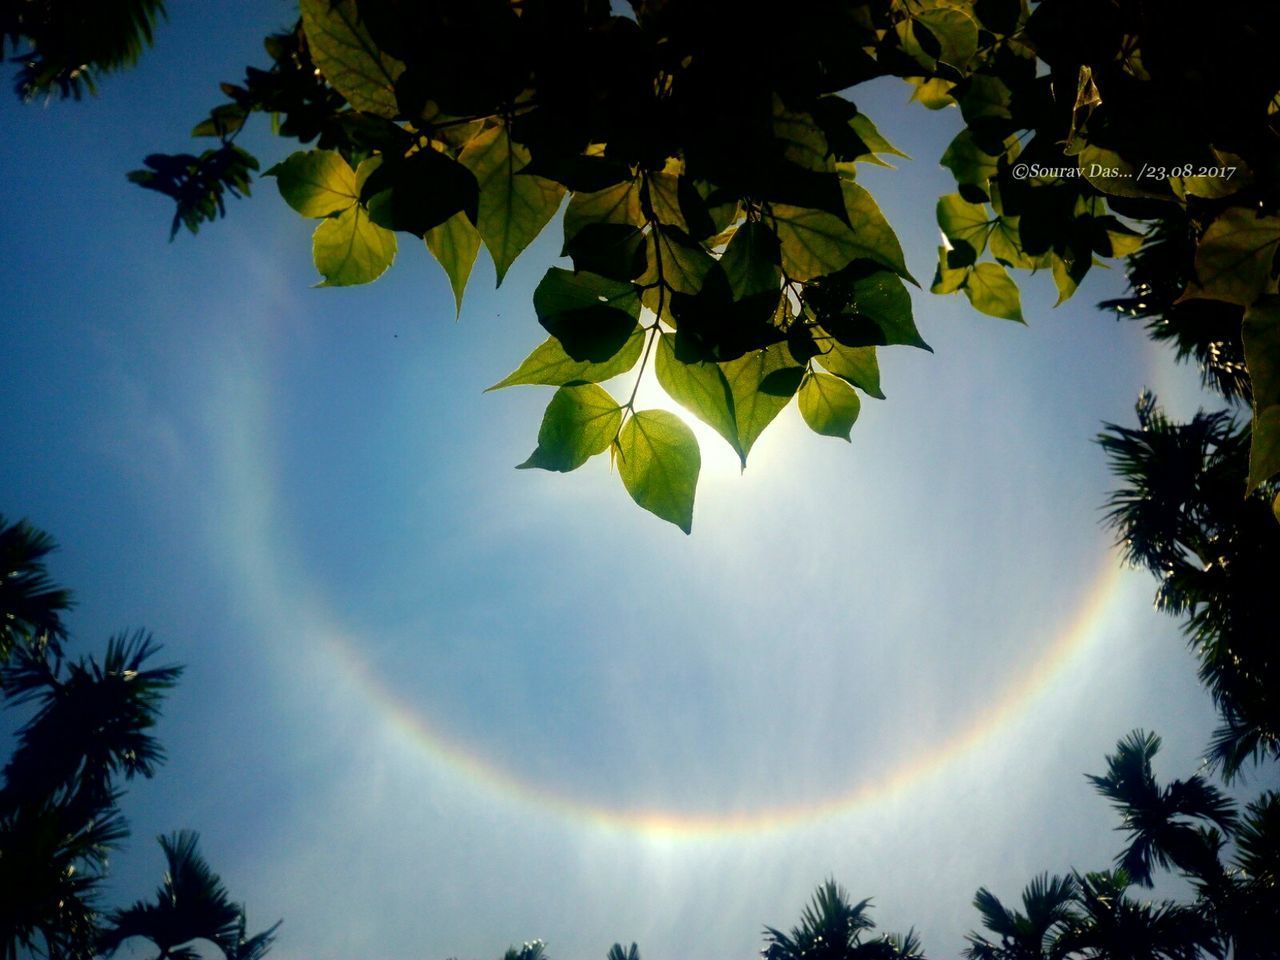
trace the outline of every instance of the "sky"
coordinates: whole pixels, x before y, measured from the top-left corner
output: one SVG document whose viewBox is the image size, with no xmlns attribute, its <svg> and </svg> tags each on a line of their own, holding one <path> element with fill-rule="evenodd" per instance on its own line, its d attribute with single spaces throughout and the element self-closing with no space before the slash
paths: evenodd
<svg viewBox="0 0 1280 960">
<path fill-rule="evenodd" d="M 1123 734 L 1138 726 L 1163 734 L 1162 777 L 1194 773 L 1214 717 L 1174 621 L 1155 613 L 1148 575 L 1121 569 L 1100 511 L 1111 482 L 1095 436 L 1104 422 L 1131 423 L 1137 391 L 1150 385 L 1177 417 L 1204 403 L 1194 373 L 1093 305 L 1122 288 L 1121 271 L 1093 271 L 1073 301 L 1055 309 L 1050 278 L 1021 276 L 1027 328 L 976 314 L 963 299 L 915 291 L 916 323 L 935 351 L 881 350 L 885 401 L 866 399 L 850 445 L 809 433 L 793 404 L 759 440 L 744 474 L 724 441 L 692 419 L 704 455 L 692 537 L 637 508 L 601 457 L 569 476 L 511 469 L 531 452 L 550 387 L 483 393 L 541 341 L 530 294 L 558 252 L 558 220 L 517 262 L 499 290 L 483 253 L 457 322 L 445 276 L 421 245 L 402 235 L 397 265 L 371 287 L 316 290 L 306 222 L 264 181 L 222 221 L 168 243 L 169 201 L 125 182 L 147 152 L 189 150 L 186 134 L 248 63 L 263 65 L 260 37 L 293 19 L 286 1 L 208 4 L 178 3 L 137 70 L 108 79 L 97 99 L 27 106 L 0 96 L 0 276 L 5 318 L 0 327 L 0 512 L 50 531 L 62 545 L 50 568 L 76 595 L 74 650 L 98 652 L 110 634 L 145 625 L 186 670 L 158 729 L 170 759 L 154 780 L 131 783 L 124 805 L 135 836 L 113 862 L 112 896 L 120 903 L 150 894 L 163 866 L 154 835 L 190 827 L 257 929 L 282 918 L 278 960 L 487 958 L 538 936 L 556 959 L 602 958 L 611 943 L 637 941 L 646 960 L 751 957 L 764 925 L 790 927 L 816 885 L 833 875 L 889 930 L 917 929 L 932 957 L 956 957 L 978 920 L 970 899 L 983 884 L 1010 903 L 1036 873 L 1104 868 L 1121 846 L 1115 818 L 1084 781 Z M 913 274 L 931 277 L 938 238 L 932 208 L 954 185 L 936 161 L 960 120 L 910 104 L 897 82 L 856 91 L 855 100 L 914 161 L 860 175 L 899 232 Z M 292 150 L 259 120 L 242 140 L 269 166 Z M 655 385 L 643 385 L 640 405 L 670 406 Z"/>
</svg>

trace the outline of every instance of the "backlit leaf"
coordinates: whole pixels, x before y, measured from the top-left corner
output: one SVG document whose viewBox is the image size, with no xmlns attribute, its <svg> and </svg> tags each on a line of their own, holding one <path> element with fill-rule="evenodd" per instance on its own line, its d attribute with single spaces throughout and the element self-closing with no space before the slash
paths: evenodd
<svg viewBox="0 0 1280 960">
<path fill-rule="evenodd" d="M 781 282 L 779 242 L 777 236 L 760 221 L 749 221 L 738 227 L 719 262 L 735 300 L 739 300 L 759 294 L 778 291 Z"/>
<path fill-rule="evenodd" d="M 609 359 L 600 363 L 575 360 L 567 354 L 559 340 L 551 336 L 531 353 L 514 372 L 487 390 L 493 390 L 520 384 L 564 385 L 579 382 L 603 382 L 632 368 L 640 357 L 643 348 L 644 330 L 636 324 L 621 349 Z"/>
<path fill-rule="evenodd" d="M 569 472 L 580 466 L 593 456 L 606 451 L 617 435 L 622 416 L 622 409 L 605 390 L 594 384 L 561 387 L 556 392 L 546 410 L 539 430 L 537 447 L 533 453 L 518 469 L 537 468 L 560 472 Z"/>
<path fill-rule="evenodd" d="M 324 217 L 343 210 L 357 202 L 359 194 L 355 172 L 343 157 L 333 150 L 297 151 L 267 173 L 274 175 L 281 195 L 291 207 L 306 217 Z"/>
<path fill-rule="evenodd" d="M 970 273 L 963 288 L 974 308 L 988 315 L 1024 323 L 1020 309 L 1020 297 L 1017 285 L 1009 276 L 1004 267 L 996 263 L 986 262 L 977 265 Z"/>
<path fill-rule="evenodd" d="M 719 365 L 704 361 L 686 363 L 677 359 L 675 351 L 675 334 L 663 333 L 658 344 L 655 364 L 657 379 L 668 395 L 717 431 L 737 451 L 745 466 L 745 456 L 739 448 L 733 398 L 729 385 Z"/>
<path fill-rule="evenodd" d="M 880 384 L 880 375 L 875 347 L 850 347 L 836 341 L 819 328 L 815 333 L 821 335 L 815 337 L 820 352 L 815 355 L 815 360 L 828 371 L 878 399 L 885 399 Z"/>
<path fill-rule="evenodd" d="M 625 422 L 619 435 L 615 461 L 624 486 L 639 506 L 678 526 L 687 534 L 691 531 L 693 505 L 700 466 L 700 453 L 694 433 L 677 417 L 666 410 L 645 410 L 636 413 Z"/>
<path fill-rule="evenodd" d="M 1268 296 L 1246 311 L 1243 327 L 1244 352 L 1253 390 L 1253 420 L 1248 481 L 1249 492 L 1280 472 L 1280 297 Z"/>
<path fill-rule="evenodd" d="M 537 176 L 518 172 L 530 161 L 529 149 L 511 140 L 505 126 L 497 125 L 484 131 L 470 141 L 458 158 L 473 173 L 479 186 L 477 229 L 493 259 L 499 286 L 511 263 L 541 231 L 557 211 L 565 191 L 559 183 Z"/>
<path fill-rule="evenodd" d="M 1280 216 L 1258 216 L 1255 211 L 1244 207 L 1229 207 L 1209 225 L 1201 239 L 1195 255 L 1196 282 L 1189 287 L 1183 299 L 1208 298 L 1248 306 L 1261 296 L 1276 291 L 1276 281 L 1272 272 L 1280 242 Z"/>
<path fill-rule="evenodd" d="M 954 138 L 941 157 L 941 164 L 950 168 L 958 184 L 975 186 L 985 193 L 990 179 L 996 175 L 998 167 L 998 158 L 985 152 L 977 146 L 971 131 L 967 127 Z"/>
<path fill-rule="evenodd" d="M 325 79 L 356 109 L 391 119 L 398 114 L 394 83 L 404 70 L 404 64 L 381 51 L 360 20 L 355 0 L 301 0 L 300 5 L 304 30 L 311 56 Z"/>
<path fill-rule="evenodd" d="M 615 224 L 639 227 L 645 223 L 640 197 L 639 180 L 629 179 L 594 192 L 577 192 L 573 194 L 566 209 L 564 220 L 564 235 L 567 244 L 587 224 Z"/>
<path fill-rule="evenodd" d="M 906 159 L 911 158 L 894 146 L 880 133 L 871 119 L 864 114 L 858 113 L 850 121 L 850 126 L 866 146 L 870 153 L 856 159 L 887 167 L 893 167 L 879 155 L 883 154 L 896 156 Z"/>
<path fill-rule="evenodd" d="M 789 278 L 802 282 L 839 271 L 864 252 L 848 224 L 831 214 L 824 211 L 774 203 L 771 209 L 774 228 L 780 244 L 781 266 Z"/>
<path fill-rule="evenodd" d="M 760 434 L 788 403 L 797 390 L 805 368 L 796 364 L 785 343 L 777 343 L 765 349 L 752 351 L 738 359 L 720 364 L 733 398 L 740 456 L 745 459 Z"/>
<path fill-rule="evenodd" d="M 944 234 L 953 242 L 962 241 L 968 243 L 976 254 L 981 254 L 986 246 L 988 236 L 992 230 L 992 219 L 983 205 L 968 202 L 958 194 L 952 194 L 939 198 L 936 209 L 937 221 Z"/>
<path fill-rule="evenodd" d="M 811 373 L 805 377 L 799 389 L 798 402 L 802 416 L 813 431 L 822 435 L 842 438 L 849 442 L 851 429 L 860 411 L 860 402 L 854 389 L 840 378 L 823 373 Z"/>
<path fill-rule="evenodd" d="M 463 212 L 458 212 L 447 220 L 428 231 L 424 238 L 427 247 L 446 272 L 455 297 L 456 309 L 459 315 L 466 284 L 475 261 L 481 241 L 480 235 Z"/>
<path fill-rule="evenodd" d="M 323 220 L 316 229 L 313 239 L 313 256 L 316 267 L 325 279 L 320 286 L 341 286 L 368 283 L 378 278 L 393 262 L 396 251 L 395 234 L 373 223 L 362 205 L 354 204 L 337 216 Z"/>
<path fill-rule="evenodd" d="M 912 283 L 916 282 L 907 269 L 901 247 L 895 234 L 872 197 L 867 191 L 852 181 L 842 180 L 841 185 L 848 219 L 862 251 L 859 255 L 885 266 Z"/>
</svg>

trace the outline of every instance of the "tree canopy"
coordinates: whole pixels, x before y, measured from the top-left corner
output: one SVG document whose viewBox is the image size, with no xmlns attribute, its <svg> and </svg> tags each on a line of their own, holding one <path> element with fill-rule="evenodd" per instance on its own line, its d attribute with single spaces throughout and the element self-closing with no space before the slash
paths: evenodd
<svg viewBox="0 0 1280 960">
<path fill-rule="evenodd" d="M 317 220 L 312 252 L 324 286 L 370 283 L 392 265 L 405 234 L 421 239 L 447 273 L 459 305 L 481 245 L 489 251 L 499 278 L 564 205 L 564 266 L 550 265 L 532 305 L 547 338 L 498 387 L 532 383 L 555 388 L 526 467 L 568 472 L 607 450 L 627 490 L 641 506 L 689 531 L 701 457 L 692 431 L 668 411 L 635 409 L 636 386 L 650 371 L 673 400 L 718 431 L 745 464 L 754 442 L 793 397 L 814 432 L 848 439 L 864 396 L 880 397 L 877 348 L 926 345 L 916 328 L 906 284 L 914 284 L 895 234 L 857 175 L 859 164 L 887 164 L 897 152 L 856 104 L 859 84 L 884 76 L 902 77 L 925 107 L 958 106 L 966 124 L 939 159 L 955 174 L 957 190 L 937 201 L 944 240 L 931 290 L 964 294 L 980 312 L 1022 322 L 1021 297 L 1009 270 L 1048 271 L 1065 301 L 1097 260 L 1159 250 L 1169 273 L 1130 268 L 1135 298 L 1124 309 L 1168 324 L 1252 375 L 1253 422 L 1247 489 L 1258 490 L 1280 471 L 1277 138 L 1280 133 L 1280 66 L 1268 51 L 1280 21 L 1275 6 L 1234 0 L 1215 5 L 1213 17 L 1173 17 L 1135 0 L 857 0 L 760 5 L 671 0 L 614 5 L 602 0 L 472 0 L 415 4 L 386 0 L 302 0 L 296 28 L 265 39 L 268 68 L 251 67 L 193 132 L 215 143 L 200 154 L 153 155 L 130 178 L 177 201 L 172 230 L 197 227 L 223 214 L 226 195 L 247 193 L 258 161 L 234 142 L 252 113 L 268 113 L 278 134 L 308 145 L 265 171 L 298 214 Z M 19 19 L 6 34 L 44 56 L 43 34 Z M 601 385 L 626 374 L 616 395 Z"/>
</svg>

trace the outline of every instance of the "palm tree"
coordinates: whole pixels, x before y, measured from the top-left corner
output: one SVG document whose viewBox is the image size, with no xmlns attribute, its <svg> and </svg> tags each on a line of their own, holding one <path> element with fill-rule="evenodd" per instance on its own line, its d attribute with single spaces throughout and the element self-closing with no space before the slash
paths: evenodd
<svg viewBox="0 0 1280 960">
<path fill-rule="evenodd" d="M 903 937 L 890 934 L 864 939 L 876 927 L 868 914 L 871 901 L 867 899 L 853 904 L 846 890 L 831 878 L 819 887 L 802 913 L 801 922 L 787 934 L 771 927 L 765 927 L 766 949 L 761 953 L 765 960 L 894 960 L 910 960 L 924 957 L 918 937 L 911 930 Z"/>
<path fill-rule="evenodd" d="M 159 950 L 155 960 L 198 960 L 200 954 L 194 945 L 199 941 L 206 941 L 215 945 L 228 960 L 258 960 L 268 952 L 279 923 L 252 937 L 247 937 L 244 907 L 231 902 L 225 885 L 198 851 L 198 835 L 191 831 L 182 831 L 158 838 L 168 864 L 166 874 L 152 902 L 139 901 L 130 907 L 113 912 L 99 942 L 100 949 L 110 956 L 126 940 L 136 937 L 148 940 Z"/>
<path fill-rule="evenodd" d="M 1200 892 L 1207 911 L 1231 946 L 1236 960 L 1269 960 L 1276 955 L 1276 931 L 1280 929 L 1280 793 L 1268 791 L 1247 805 L 1234 834 L 1235 852 L 1224 882 Z"/>
<path fill-rule="evenodd" d="M 64 957 L 73 960 L 89 959 L 97 954 L 98 917 L 97 902 L 98 889 L 105 875 L 107 852 L 118 845 L 128 832 L 122 817 L 113 805 L 94 811 L 75 810 L 49 802 L 27 805 L 0 813 L 0 889 L 7 891 L 0 899 L 0 960 L 16 960 L 20 956 Z"/>
<path fill-rule="evenodd" d="M 1007 908 L 995 895 L 985 888 L 979 888 L 973 903 L 981 915 L 985 928 L 999 938 L 995 942 L 977 933 L 970 933 L 967 938 L 969 944 L 963 955 L 972 960 L 1044 960 L 1064 956 L 1059 938 L 1079 918 L 1075 909 L 1076 879 L 1072 876 L 1051 876 L 1042 874 L 1031 881 L 1022 893 L 1022 911 Z"/>
<path fill-rule="evenodd" d="M 1099 439 L 1123 485 L 1109 499 L 1107 517 L 1130 564 L 1146 566 L 1158 579 L 1157 606 L 1173 615 L 1185 617 L 1184 632 L 1200 663 L 1200 677 L 1211 693 L 1223 719 L 1210 744 L 1209 759 L 1230 781 L 1250 758 L 1280 757 L 1280 648 L 1273 641 L 1280 627 L 1280 593 L 1275 586 L 1276 571 L 1280 569 L 1280 527 L 1271 511 L 1278 484 L 1264 484 L 1245 498 L 1250 439 L 1248 427 L 1237 428 L 1227 412 L 1199 413 L 1188 423 L 1176 425 L 1167 419 L 1150 393 L 1143 393 L 1137 406 L 1138 428 L 1109 425 Z"/>
<path fill-rule="evenodd" d="M 1121 812 L 1122 824 L 1118 829 L 1127 831 L 1128 845 L 1117 857 L 1117 865 L 1136 883 L 1151 887 L 1153 869 L 1174 867 L 1205 884 L 1219 879 L 1224 871 L 1218 854 L 1226 836 L 1232 834 L 1237 822 L 1234 803 L 1197 774 L 1186 780 L 1174 780 L 1162 789 L 1153 775 L 1151 762 L 1162 744 L 1158 735 L 1136 730 L 1117 743 L 1116 752 L 1107 757 L 1107 772 L 1100 776 L 1089 775 L 1088 779 Z"/>
<path fill-rule="evenodd" d="M 15 86 L 22 99 L 53 96 L 55 90 L 62 98 L 72 96 L 79 100 L 85 90 L 96 92 L 95 75 L 132 65 L 152 39 L 154 25 L 166 15 L 163 0 L 99 0 L 93 3 L 39 2 L 6 3 L 0 14 L 0 43 L 9 42 L 22 65 Z"/>
<path fill-rule="evenodd" d="M 504 956 L 503 960 L 550 960 L 545 949 L 545 943 L 539 939 L 534 940 L 523 943 L 520 948 L 509 947 Z"/>
<path fill-rule="evenodd" d="M 230 903 L 222 883 L 198 853 L 195 834 L 182 832 L 160 840 L 170 867 L 154 904 L 139 903 L 114 913 L 104 932 L 98 892 L 106 875 L 107 854 L 129 834 L 118 806 L 118 780 L 152 776 L 165 755 L 152 734 L 163 697 L 182 674 L 179 666 L 148 667 L 159 647 L 143 631 L 111 638 L 101 662 L 91 657 L 65 663 L 61 646 L 66 634 L 59 615 L 69 607 L 69 594 L 49 581 L 43 562 L 54 541 L 24 522 L 10 525 L 0 519 L 0 686 L 9 705 L 34 704 L 33 714 L 17 732 L 16 745 L 0 780 L 0 935 L 0 960 L 34 956 L 88 960 L 113 951 L 128 937 L 145 937 L 158 947 L 161 959 L 194 960 L 200 956 L 190 944 L 203 939 L 214 943 L 227 960 L 259 960 L 269 950 L 277 927 L 248 936 L 243 908 Z"/>
<path fill-rule="evenodd" d="M 606 960 L 640 960 L 640 956 L 637 945 L 634 941 L 626 951 L 620 943 L 613 944 L 608 953 Z"/>
<path fill-rule="evenodd" d="M 69 592 L 54 585 L 48 577 L 44 560 L 57 546 L 48 534 L 35 529 L 25 520 L 10 524 L 0 514 L 0 667 L 7 663 L 15 648 L 25 644 L 37 649 L 46 648 L 59 656 L 66 632 L 60 616 L 72 606 Z"/>
<path fill-rule="evenodd" d="M 114 780 L 117 775 L 151 777 L 165 754 L 150 732 L 157 721 L 161 699 L 182 674 L 181 666 L 145 668 L 145 663 L 160 649 L 146 633 L 112 637 L 101 664 L 90 656 L 65 665 L 36 650 L 18 648 L 14 665 L 2 673 L 3 690 L 14 704 L 37 702 L 37 711 L 19 731 L 17 748 L 4 768 L 4 784 L 0 791 L 0 810 L 54 798 L 93 805 L 114 803 Z"/>
<path fill-rule="evenodd" d="M 1225 953 L 1213 924 L 1197 908 L 1167 901 L 1156 904 L 1135 901 L 1125 893 L 1131 882 L 1123 870 L 1074 875 L 1078 910 L 1067 924 L 1058 941 L 1058 947 L 1068 955 L 1100 960 L 1202 960 L 1206 957 L 1223 957 Z"/>
</svg>

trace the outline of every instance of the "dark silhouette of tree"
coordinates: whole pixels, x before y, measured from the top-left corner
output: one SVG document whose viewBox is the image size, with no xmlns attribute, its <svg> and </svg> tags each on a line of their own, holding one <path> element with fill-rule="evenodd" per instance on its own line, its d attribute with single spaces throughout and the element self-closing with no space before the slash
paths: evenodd
<svg viewBox="0 0 1280 960">
<path fill-rule="evenodd" d="M 786 933 L 771 927 L 765 927 L 766 949 L 761 953 L 765 960 L 905 960 L 924 957 L 919 940 L 912 930 L 902 937 L 892 934 L 872 935 L 875 925 L 869 916 L 870 898 L 854 903 L 845 889 L 829 878 L 817 890 L 803 912 L 799 924 Z"/>
<path fill-rule="evenodd" d="M 201 938 L 216 944 L 227 960 L 259 960 L 270 946 L 276 927 L 248 937 L 243 908 L 229 902 L 224 887 L 196 850 L 196 835 L 186 831 L 160 841 L 170 867 L 155 902 L 115 912 L 104 926 L 100 899 L 109 854 L 129 836 L 120 806 L 120 780 L 153 776 L 165 754 L 152 734 L 163 697 L 182 674 L 179 666 L 148 667 L 158 648 L 143 631 L 111 638 L 101 662 L 93 657 L 64 661 L 62 645 L 67 635 L 60 616 L 70 605 L 70 594 L 49 581 L 44 559 L 54 548 L 53 539 L 24 522 L 10 525 L 0 519 L 0 558 L 5 562 L 0 583 L 0 624 L 4 624 L 4 655 L 0 660 L 0 689 L 8 706 L 34 708 L 20 729 L 0 783 L 0 947 L 0 960 L 31 956 L 85 960 L 110 952 L 128 937 L 146 937 L 160 949 L 159 960 L 197 960 L 191 942 Z"/>
<path fill-rule="evenodd" d="M 971 933 L 965 955 L 970 960 L 1202 960 L 1231 957 L 1235 960 L 1273 960 L 1277 955 L 1275 932 L 1280 924 L 1280 795 L 1267 791 L 1238 816 L 1235 803 L 1199 775 L 1161 785 L 1153 775 L 1151 763 L 1160 747 L 1160 737 L 1138 730 L 1121 740 L 1107 760 L 1107 772 L 1087 778 L 1116 807 L 1127 842 L 1110 871 L 1036 877 L 1023 893 L 1021 911 L 1008 908 L 986 888 L 980 889 L 974 900 L 987 934 Z M 1195 899 L 1189 903 L 1165 900 L 1154 903 L 1135 899 L 1127 892 L 1135 884 L 1151 887 L 1157 871 L 1175 871 L 1190 883 Z"/>
<path fill-rule="evenodd" d="M 1129 843 L 1116 862 L 1133 881 L 1150 887 L 1154 870 L 1174 868 L 1200 877 L 1214 870 L 1225 835 L 1234 831 L 1237 821 L 1233 802 L 1199 775 L 1159 787 L 1150 765 L 1162 742 L 1157 735 L 1136 730 L 1119 742 L 1115 753 L 1107 756 L 1107 772 L 1100 776 L 1091 775 L 1087 778 L 1120 812 Z"/>
<path fill-rule="evenodd" d="M 60 616 L 71 607 L 70 593 L 51 583 L 43 559 L 56 547 L 52 538 L 23 521 L 10 524 L 0 514 L 0 611 L 4 612 L 0 619 L 0 665 L 6 663 L 19 643 L 27 643 L 59 656 L 66 631 Z"/>
<path fill-rule="evenodd" d="M 1075 878 L 1043 874 L 1032 881 L 1022 892 L 1022 911 L 1006 907 L 995 895 L 985 888 L 980 888 L 975 895 L 974 904 L 981 916 L 984 927 L 999 938 L 996 942 L 976 933 L 969 934 L 965 956 L 973 960 L 1043 960 L 1057 955 L 1057 942 L 1076 916 L 1073 906 L 1077 890 Z"/>
<path fill-rule="evenodd" d="M 24 100 L 55 96 L 80 98 L 84 91 L 96 92 L 96 76 L 132 65 L 152 39 L 154 25 L 166 15 L 163 0 L 4 0 L 0 5 L 0 53 L 10 55 L 20 66 L 14 88 Z"/>
<path fill-rule="evenodd" d="M 247 937 L 243 907 L 232 902 L 224 885 L 197 850 L 197 835 L 189 830 L 159 838 L 168 865 L 163 882 L 151 902 L 140 901 L 127 908 L 113 911 L 100 939 L 100 948 L 110 955 L 128 939 L 136 937 L 148 940 L 159 950 L 156 960 L 196 960 L 199 956 L 195 944 L 202 940 L 214 944 L 228 960 L 257 960 L 266 954 L 274 938 L 277 925 L 252 937 Z"/>
</svg>

